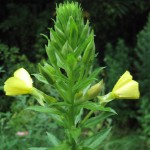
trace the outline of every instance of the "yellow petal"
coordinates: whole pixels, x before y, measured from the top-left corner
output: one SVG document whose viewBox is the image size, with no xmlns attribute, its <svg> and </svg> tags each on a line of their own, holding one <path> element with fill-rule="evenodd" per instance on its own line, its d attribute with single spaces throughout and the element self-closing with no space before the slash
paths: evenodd
<svg viewBox="0 0 150 150">
<path fill-rule="evenodd" d="M 125 84 L 121 87 L 116 90 L 113 90 L 113 92 L 115 96 L 115 97 L 119 99 L 119 98 L 122 99 L 122 98 L 129 99 L 138 99 L 140 97 L 139 86 L 138 82 L 137 82 L 133 80 L 131 81 L 129 81 L 129 82 Z"/>
<path fill-rule="evenodd" d="M 129 71 L 126 71 L 120 78 L 117 82 L 113 89 L 113 91 L 114 91 L 120 88 L 125 84 L 132 80 L 132 77 Z"/>
<path fill-rule="evenodd" d="M 7 79 L 7 81 L 6 81 L 4 86 L 4 90 L 6 93 L 6 95 L 15 95 L 26 94 L 30 93 L 30 92 L 32 88 L 33 87 L 28 87 L 25 82 L 20 79 L 15 77 L 10 77 L 12 78 Z"/>
<path fill-rule="evenodd" d="M 26 85 L 27 86 L 31 88 L 32 86 L 33 81 L 32 80 L 29 74 L 24 68 L 22 68 L 18 69 L 18 70 L 14 72 L 14 77 L 18 78 L 23 81 Z"/>
</svg>

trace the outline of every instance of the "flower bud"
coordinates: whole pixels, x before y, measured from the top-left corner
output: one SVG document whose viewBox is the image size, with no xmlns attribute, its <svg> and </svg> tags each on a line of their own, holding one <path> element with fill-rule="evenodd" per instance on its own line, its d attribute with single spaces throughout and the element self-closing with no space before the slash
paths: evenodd
<svg viewBox="0 0 150 150">
<path fill-rule="evenodd" d="M 98 97 L 98 95 L 102 89 L 104 85 L 103 80 L 100 81 L 100 82 L 94 85 L 89 89 L 85 95 L 86 98 L 88 99 L 92 99 L 96 97 L 97 95 Z"/>
</svg>

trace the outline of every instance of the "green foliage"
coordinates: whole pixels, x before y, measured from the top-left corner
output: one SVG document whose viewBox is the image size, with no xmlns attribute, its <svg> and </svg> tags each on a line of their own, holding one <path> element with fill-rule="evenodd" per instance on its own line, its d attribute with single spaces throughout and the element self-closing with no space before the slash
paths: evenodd
<svg viewBox="0 0 150 150">
<path fill-rule="evenodd" d="M 109 43 L 106 45 L 105 58 L 105 60 L 104 58 L 107 67 L 106 78 L 106 89 L 111 90 L 116 82 L 123 73 L 127 70 L 132 70 L 133 61 L 132 54 L 133 56 L 131 49 L 125 44 L 124 40 L 120 39 L 119 39 L 115 46 Z M 137 108 L 138 101 L 133 101 L 129 103 L 126 99 L 126 101 L 119 100 L 114 103 L 111 103 L 110 106 L 117 110 L 117 113 L 120 114 L 121 117 L 114 118 L 115 123 L 118 127 L 125 126 L 129 126 L 131 125 L 130 121 L 133 120 L 136 122 L 137 122 L 137 112 L 133 110 L 136 110 Z M 136 125 L 137 124 L 135 122 L 135 127 Z M 134 127 L 134 124 L 132 124 L 133 125 Z"/>
<path fill-rule="evenodd" d="M 149 92 L 145 92 L 145 91 L 149 91 L 150 89 L 149 85 L 150 83 L 150 74 L 148 73 L 150 70 L 149 63 L 150 65 L 150 58 L 149 60 L 150 52 L 149 48 L 150 46 L 150 28 L 149 30 L 150 26 L 150 16 L 148 17 L 148 21 L 146 25 L 142 31 L 138 34 L 137 39 L 137 44 L 135 50 L 135 51 L 137 55 L 137 60 L 135 64 L 137 68 L 138 72 L 137 76 L 140 81 L 142 95 L 143 94 L 145 95 L 143 96 L 150 97 L 150 93 Z"/>
<path fill-rule="evenodd" d="M 18 96 L 16 102 L 14 102 L 11 108 L 11 112 L 4 113 L 0 113 L 0 126 L 1 124 L 0 133 L 0 138 L 1 136 L 0 145 L 0 149 L 5 149 L 9 150 L 16 149 L 23 150 L 28 148 L 32 145 L 33 146 L 38 146 L 40 147 L 49 146 L 53 145 L 49 142 L 46 132 L 49 130 L 52 133 L 58 135 L 60 139 L 63 139 L 63 135 L 62 137 L 63 132 L 61 128 L 58 128 L 57 124 L 48 116 L 45 114 L 38 114 L 32 111 L 25 111 L 24 109 L 29 105 L 33 105 L 34 101 L 33 99 L 28 96 Z M 23 136 L 19 136 L 16 132 L 28 132 L 28 135 Z"/>
<path fill-rule="evenodd" d="M 150 114 L 149 116 L 150 108 L 149 100 L 150 98 L 150 93 L 147 91 L 150 91 L 150 73 L 149 75 L 150 69 L 149 65 L 150 63 L 150 58 L 149 60 L 150 53 L 150 49 L 149 51 L 150 45 L 150 15 L 148 18 L 148 21 L 143 30 L 138 34 L 137 39 L 137 44 L 135 50 L 135 51 L 137 55 L 137 62 L 136 60 L 135 65 L 137 69 L 137 72 L 138 70 L 137 76 L 139 80 L 141 88 L 141 94 L 142 98 L 141 99 L 140 108 L 139 113 L 140 111 L 141 116 L 139 117 L 142 128 L 141 133 L 142 131 L 142 134 L 145 138 L 146 140 L 150 135 L 150 130 L 149 126 L 150 122 Z"/>
<path fill-rule="evenodd" d="M 142 140 L 136 132 L 130 132 L 130 134 L 128 133 L 123 134 L 123 132 L 121 130 L 117 129 L 117 131 L 111 133 L 111 134 L 108 139 L 108 140 L 105 141 L 103 145 L 101 145 L 100 149 L 105 150 L 135 150 L 139 149 L 142 150 L 146 150 L 149 148 L 147 147 L 146 147 L 144 140 Z M 121 132 L 119 135 L 118 132 Z"/>
<path fill-rule="evenodd" d="M 113 44 L 108 43 L 106 46 L 105 55 L 105 60 L 104 58 L 107 67 L 108 73 L 106 75 L 106 84 L 107 82 L 106 87 L 109 89 L 107 90 L 112 90 L 113 87 L 117 80 L 119 79 L 120 75 L 122 75 L 125 71 L 130 69 L 129 66 L 130 68 L 131 61 L 129 55 L 129 49 L 125 44 L 125 42 L 121 39 L 120 38 L 116 44 L 116 46 L 111 45 Z"/>
<path fill-rule="evenodd" d="M 6 44 L 0 44 L 0 103 L 1 101 L 0 110 L 4 112 L 8 111 L 8 113 L 2 113 L 1 117 L 1 134 L 2 140 L 0 144 L 1 145 L 0 149 L 22 149 L 23 144 L 25 148 L 30 147 L 31 143 L 35 146 L 41 145 L 40 141 L 42 141 L 43 145 L 47 145 L 46 139 L 48 138 L 44 136 L 42 129 L 45 124 L 46 120 L 42 121 L 43 118 L 46 118 L 44 113 L 38 116 L 34 113 L 33 121 L 37 122 L 32 126 L 27 120 L 30 118 L 31 111 L 27 111 L 28 113 L 23 112 L 18 114 L 19 108 L 23 109 L 31 104 L 25 104 L 23 97 L 19 98 L 20 102 L 16 103 L 15 98 L 4 96 L 3 89 L 3 84 L 7 77 L 12 75 L 13 71 L 19 67 L 26 66 L 30 72 L 34 72 L 35 65 L 31 64 L 26 57 L 26 56 L 33 62 L 39 62 L 44 57 L 45 53 L 43 46 L 47 40 L 41 38 L 40 33 L 46 33 L 47 26 L 51 26 L 52 22 L 49 20 L 55 16 L 55 2 L 59 2 L 62 0 L 50 1 L 43 1 L 39 0 L 36 6 L 32 1 L 28 3 L 24 3 L 24 1 L 18 2 L 11 2 L 6 0 L 3 5 L 0 5 L 1 18 L 0 25 L 0 38 L 1 42 Z M 103 58 L 103 52 L 102 50 L 107 42 L 115 43 L 119 36 L 124 39 L 123 41 L 119 40 L 115 47 L 108 43 L 108 50 L 106 50 L 106 63 L 108 66 L 108 73 L 106 74 L 107 88 L 111 90 L 115 82 L 126 69 L 132 69 L 134 73 L 139 80 L 142 93 L 145 97 L 141 101 L 139 114 L 135 114 L 135 102 L 128 104 L 122 101 L 119 101 L 110 105 L 117 109 L 118 114 L 118 121 L 119 128 L 132 127 L 136 124 L 136 127 L 141 129 L 140 133 L 146 142 L 149 136 L 149 96 L 149 57 L 149 25 L 138 35 L 138 43 L 136 47 L 136 55 L 133 54 L 131 60 L 131 55 L 133 48 L 129 48 L 123 43 L 126 43 L 130 47 L 135 44 L 135 36 L 139 30 L 143 28 L 150 6 L 150 2 L 147 2 L 139 0 L 132 0 L 128 1 L 114 0 L 113 2 L 109 0 L 105 1 L 101 0 L 95 1 L 88 0 L 84 1 L 80 0 L 84 9 L 83 14 L 85 18 L 90 18 L 91 23 L 94 28 L 96 36 L 95 40 L 97 49 L 100 53 L 99 57 L 100 57 L 99 63 Z M 104 145 L 111 144 L 105 149 L 108 150 L 125 149 L 134 150 L 133 145 L 140 142 L 139 140 L 133 140 L 136 134 L 132 136 L 124 138 L 120 137 L 113 143 L 114 136 Z M 35 76 L 46 84 L 44 85 L 34 82 L 34 84 L 44 91 L 60 100 L 56 90 L 55 90 L 47 84 L 51 82 L 49 79 L 45 80 L 46 76 L 43 80 L 42 75 L 36 74 Z M 30 130 L 35 133 L 23 138 L 18 137 L 14 138 L 16 131 L 14 131 L 17 126 L 18 131 L 22 125 L 27 126 L 28 122 L 31 127 Z M 102 117 L 95 115 L 95 121 L 90 118 L 85 126 L 89 128 L 101 122 Z M 64 57 L 65 55 L 72 50 L 68 41 L 64 45 L 62 53 Z M 91 81 L 86 82 L 85 79 L 81 84 L 76 84 L 75 90 L 77 86 L 84 90 L 84 84 L 88 85 Z M 75 64 L 73 56 L 69 56 L 68 61 L 72 66 Z M 67 36 L 74 36 L 77 32 L 75 25 L 72 32 Z M 76 54 L 77 55 L 82 51 L 79 51 L 87 45 L 85 44 L 80 48 Z M 132 67 L 135 59 L 136 59 L 136 69 Z M 34 100 L 28 97 L 27 98 L 28 103 L 32 102 Z M 66 143 L 62 143 L 62 149 L 66 149 Z M 135 116 L 139 118 L 139 124 L 135 120 Z M 35 126 L 38 124 L 42 124 L 36 130 Z M 129 143 L 130 146 L 124 147 L 125 143 Z M 119 130 L 119 133 L 113 133 L 119 135 L 123 132 Z M 105 113 L 106 117 L 113 114 Z M 79 117 L 80 119 L 83 113 L 80 112 Z M 17 119 L 10 118 L 17 115 Z M 74 24 L 71 18 L 69 23 Z M 60 31 L 59 36 L 63 37 Z M 86 38 L 85 36 L 82 40 L 83 42 Z M 61 72 L 66 73 L 61 68 Z M 99 66 L 97 61 L 95 65 Z M 87 53 L 84 58 L 88 57 Z M 52 125 L 57 128 L 56 124 Z M 50 122 L 48 126 L 52 126 Z M 138 146 L 142 146 L 141 142 Z M 87 150 L 87 148 L 83 148 L 83 150 Z M 47 64 L 42 65 L 47 67 Z M 58 84 L 58 88 L 61 84 L 61 83 Z M 90 39 L 86 41 L 89 43 Z M 61 59 L 59 62 L 61 66 Z M 64 77 L 62 76 L 59 81 Z M 63 98 L 63 92 L 61 91 Z M 10 108 L 12 104 L 12 110 Z M 7 126 L 11 123 L 11 126 Z M 55 30 L 55 28 L 50 30 Z"/>
<path fill-rule="evenodd" d="M 2 64 L 0 72 L 0 85 L 2 86 L 8 76 L 12 76 L 13 71 L 19 68 L 20 67 L 24 66 L 29 68 L 30 71 L 30 68 L 33 68 L 33 64 L 29 62 L 26 56 L 24 55 L 20 55 L 20 52 L 18 48 L 14 47 L 8 47 L 7 45 L 0 43 L 0 63 Z M 6 98 L 3 94 L 1 97 L 1 102 L 0 109 L 1 111 L 5 111 L 7 110 L 9 106 L 12 101 L 11 99 L 13 99 L 8 97 Z M 3 93 L 2 91 L 0 92 Z M 17 61 L 17 65 L 16 63 Z M 3 89 L 2 87 L 1 91 L 2 89 Z"/>
</svg>

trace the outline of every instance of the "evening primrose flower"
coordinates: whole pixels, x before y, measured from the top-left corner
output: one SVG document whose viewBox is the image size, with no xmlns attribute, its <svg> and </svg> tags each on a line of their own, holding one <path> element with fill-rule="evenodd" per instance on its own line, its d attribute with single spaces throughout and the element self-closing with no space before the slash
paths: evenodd
<svg viewBox="0 0 150 150">
<path fill-rule="evenodd" d="M 140 97 L 139 86 L 138 82 L 137 82 L 133 80 L 132 81 L 132 77 L 129 71 L 126 71 L 120 78 L 117 82 L 112 91 L 112 95 L 113 94 L 115 98 L 120 99 L 138 99 Z"/>
<path fill-rule="evenodd" d="M 138 82 L 137 82 L 133 80 L 132 81 L 132 77 L 129 71 L 126 71 L 120 78 L 115 85 L 112 91 L 112 92 L 109 93 L 103 96 L 99 96 L 97 97 L 100 101 L 101 104 L 104 105 L 111 101 L 115 99 L 138 99 L 140 97 L 139 86 Z"/>
<path fill-rule="evenodd" d="M 14 76 L 9 78 L 10 79 L 7 79 L 4 86 L 4 90 L 6 94 L 7 95 L 11 96 L 23 94 L 28 94 L 32 91 L 33 87 L 33 82 L 29 74 L 24 68 L 21 68 L 19 69 L 14 72 Z"/>
</svg>

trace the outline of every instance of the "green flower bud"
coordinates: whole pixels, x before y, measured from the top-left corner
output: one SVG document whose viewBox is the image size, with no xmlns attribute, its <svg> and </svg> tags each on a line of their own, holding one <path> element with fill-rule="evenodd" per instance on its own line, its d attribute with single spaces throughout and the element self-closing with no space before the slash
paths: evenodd
<svg viewBox="0 0 150 150">
<path fill-rule="evenodd" d="M 102 89 L 104 85 L 103 80 L 100 81 L 100 82 L 94 85 L 89 89 L 85 95 L 85 97 L 89 98 L 87 99 L 92 99 L 96 97 L 97 95 L 98 97 L 98 95 Z"/>
</svg>

